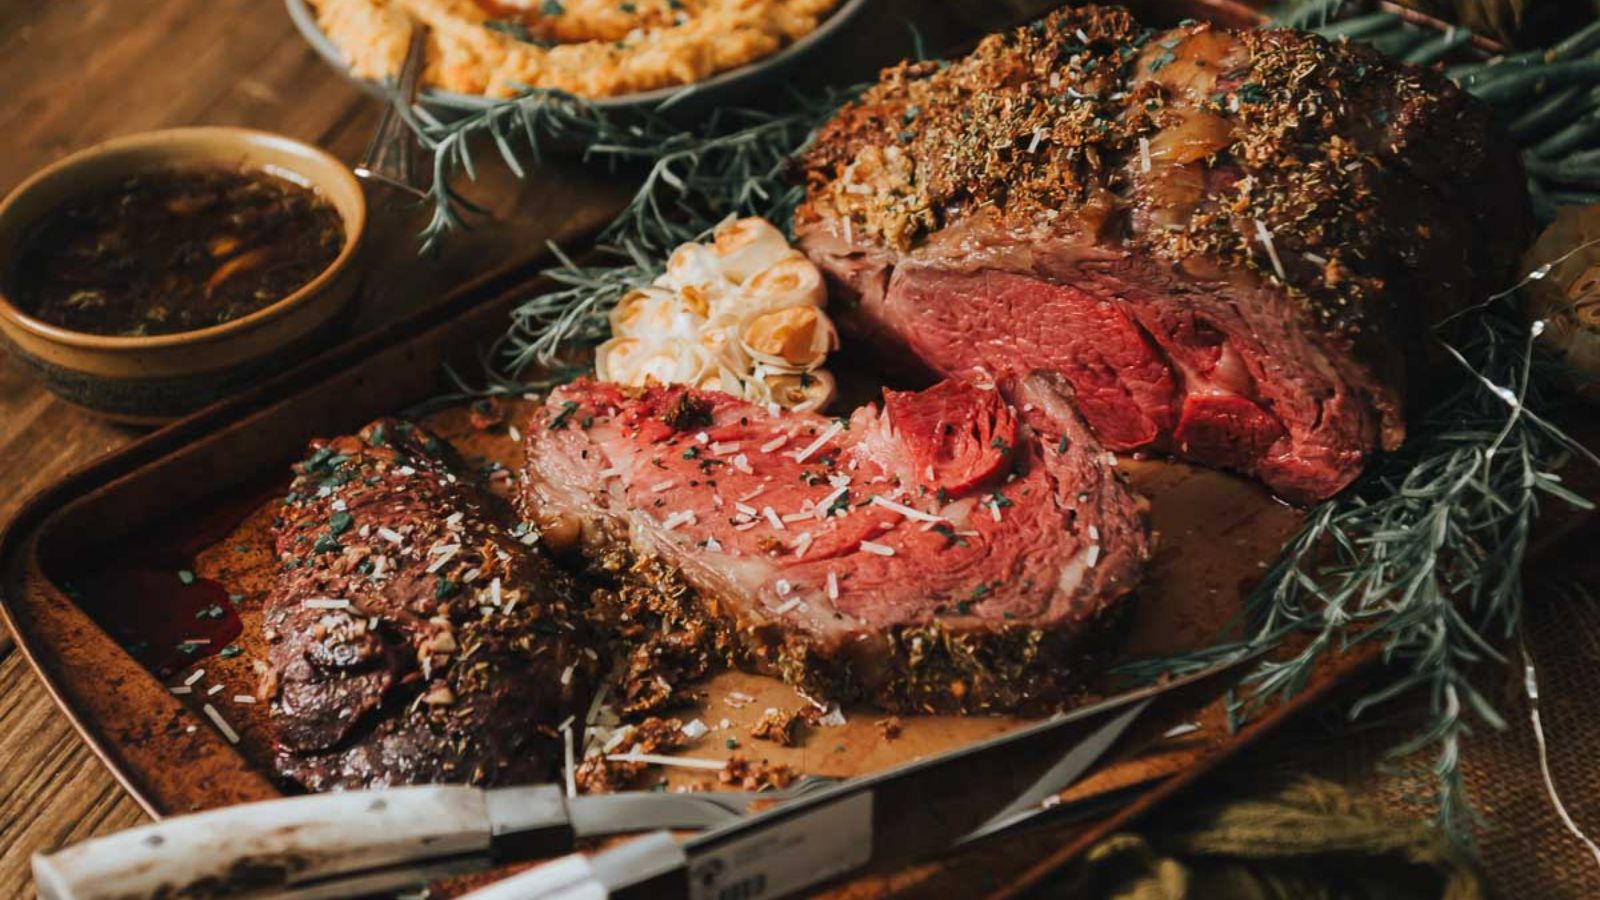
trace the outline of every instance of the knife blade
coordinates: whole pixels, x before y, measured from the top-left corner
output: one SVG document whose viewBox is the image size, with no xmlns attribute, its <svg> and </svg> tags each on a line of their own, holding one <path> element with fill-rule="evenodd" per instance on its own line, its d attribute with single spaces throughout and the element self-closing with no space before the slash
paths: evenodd
<svg viewBox="0 0 1600 900">
<path fill-rule="evenodd" d="M 755 802 L 773 800 L 772 795 L 726 792 L 671 793 L 633 792 L 567 798 L 556 784 L 486 789 L 444 785 L 330 793 L 245 804 L 173 818 L 88 841 L 32 860 L 38 891 L 47 900 L 94 900 L 105 897 L 180 895 L 197 886 L 239 897 L 291 897 L 302 900 L 394 889 L 503 862 L 556 855 L 570 851 L 576 838 L 665 829 L 706 829 L 743 817 Z"/>
<path fill-rule="evenodd" d="M 1048 789 L 1062 790 L 1089 768 L 1124 733 L 1156 697 L 1208 680 L 1261 654 L 1244 653 L 1191 675 L 1123 694 L 951 752 L 848 781 L 679 843 L 661 831 L 590 857 L 572 856 L 538 867 L 466 896 L 476 900 L 550 898 L 653 897 L 695 900 L 761 900 L 788 895 L 867 866 L 926 858 L 971 836 L 987 834 L 1023 819 Z M 981 767 L 982 778 L 966 777 Z"/>
</svg>

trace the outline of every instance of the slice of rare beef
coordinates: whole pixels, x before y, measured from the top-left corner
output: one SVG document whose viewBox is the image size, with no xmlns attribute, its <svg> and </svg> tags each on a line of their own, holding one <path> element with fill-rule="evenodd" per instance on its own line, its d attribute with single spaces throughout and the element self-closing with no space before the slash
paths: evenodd
<svg viewBox="0 0 1600 900">
<path fill-rule="evenodd" d="M 736 664 L 784 678 L 817 699 L 864 699 L 895 711 L 1038 709 L 1057 701 L 1085 672 L 1084 658 L 1107 643 L 1102 633 L 1138 585 L 1151 546 L 1144 506 L 1070 407 L 1067 384 L 1048 374 L 996 387 L 952 380 L 915 394 L 886 391 L 882 408 L 866 405 L 847 419 L 775 412 L 728 395 L 673 386 L 632 389 L 585 380 L 556 390 L 526 428 L 524 500 L 531 517 L 551 527 L 577 522 L 591 556 L 625 547 L 635 558 L 660 560 L 692 588 L 681 599 L 720 632 Z"/>
<path fill-rule="evenodd" d="M 1398 64 L 1369 48 L 1287 30 L 1231 31 L 1196 22 L 1160 34 L 1142 28 L 1122 9 L 1063 9 L 1015 32 L 990 36 L 964 60 L 901 64 L 823 128 L 803 161 L 808 194 L 794 221 L 801 247 L 828 274 L 842 327 L 946 377 L 1055 370 L 1073 384 L 1078 408 L 1105 444 L 1116 450 L 1148 448 L 1256 476 L 1284 498 L 1306 502 L 1331 495 L 1354 479 L 1373 452 L 1402 442 L 1407 374 L 1427 369 L 1429 325 L 1502 287 L 1531 231 L 1529 204 L 1516 148 L 1485 107 L 1434 71 Z"/>
<path fill-rule="evenodd" d="M 584 649 L 585 632 L 572 580 L 506 530 L 510 505 L 477 486 L 438 438 L 406 422 L 380 419 L 359 434 L 316 443 L 297 473 L 274 533 L 283 569 L 267 601 L 263 627 L 269 644 L 269 667 L 264 679 L 280 777 L 309 791 L 447 781 L 490 784 L 537 782 L 554 776 L 563 755 L 558 723 L 585 710 L 599 673 L 597 655 Z"/>
</svg>

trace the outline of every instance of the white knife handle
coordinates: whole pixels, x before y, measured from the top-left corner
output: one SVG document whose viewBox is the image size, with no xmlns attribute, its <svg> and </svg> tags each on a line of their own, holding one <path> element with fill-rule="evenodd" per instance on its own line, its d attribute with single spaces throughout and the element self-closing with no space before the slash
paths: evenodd
<svg viewBox="0 0 1600 900">
<path fill-rule="evenodd" d="M 634 839 L 593 855 L 573 854 L 532 868 L 461 896 L 458 900 L 604 900 L 620 893 L 643 890 L 642 895 L 660 899 L 687 894 L 686 856 L 679 842 L 667 831 L 658 831 Z"/>
<path fill-rule="evenodd" d="M 293 895 L 294 886 L 396 865 L 421 864 L 442 857 L 490 852 L 492 827 L 483 790 L 462 786 L 420 786 L 369 792 L 342 792 L 258 802 L 177 817 L 80 843 L 51 855 L 36 854 L 32 860 L 37 889 L 43 900 L 102 900 L 110 897 L 211 895 L 250 896 Z"/>
</svg>

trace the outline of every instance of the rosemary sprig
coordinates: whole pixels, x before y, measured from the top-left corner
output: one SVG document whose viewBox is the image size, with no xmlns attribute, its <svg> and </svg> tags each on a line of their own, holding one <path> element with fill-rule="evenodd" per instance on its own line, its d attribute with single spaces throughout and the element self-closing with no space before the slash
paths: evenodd
<svg viewBox="0 0 1600 900">
<path fill-rule="evenodd" d="M 739 109 L 718 111 L 699 131 L 682 129 L 657 112 L 635 112 L 623 117 L 600 110 L 579 98 L 553 91 L 533 91 L 447 125 L 421 115 L 413 120 L 414 129 L 434 157 L 433 214 L 421 237 L 424 248 L 432 248 L 452 229 L 464 227 L 477 208 L 451 185 L 458 172 L 474 177 L 473 140 L 490 140 L 507 166 L 519 177 L 542 157 L 542 141 L 583 142 L 585 159 L 618 169 L 642 170 L 641 183 L 623 211 L 601 234 L 597 265 L 580 265 L 552 245 L 559 264 L 542 274 L 565 287 L 526 300 L 512 312 L 512 325 L 498 347 L 497 361 L 506 373 L 518 373 L 530 365 L 552 366 L 564 348 L 602 336 L 607 313 L 626 292 L 647 285 L 660 274 L 667 251 L 684 242 L 700 239 L 729 216 L 759 215 L 787 228 L 804 189 L 787 178 L 790 161 L 805 145 L 816 127 L 863 88 L 853 87 L 809 97 L 797 95 L 784 113 Z"/>
</svg>

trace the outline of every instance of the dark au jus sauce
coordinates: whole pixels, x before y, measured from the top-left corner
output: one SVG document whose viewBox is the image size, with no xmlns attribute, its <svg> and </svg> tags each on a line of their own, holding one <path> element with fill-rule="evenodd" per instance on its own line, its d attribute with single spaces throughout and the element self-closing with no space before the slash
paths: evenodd
<svg viewBox="0 0 1600 900">
<path fill-rule="evenodd" d="M 42 321 L 79 332 L 118 336 L 158 335 L 206 328 L 245 316 L 291 294 L 325 270 L 344 248 L 344 224 L 335 208 L 315 191 L 263 172 L 196 167 L 143 173 L 82 195 L 51 212 L 25 234 L 9 291 L 22 310 Z"/>
</svg>

